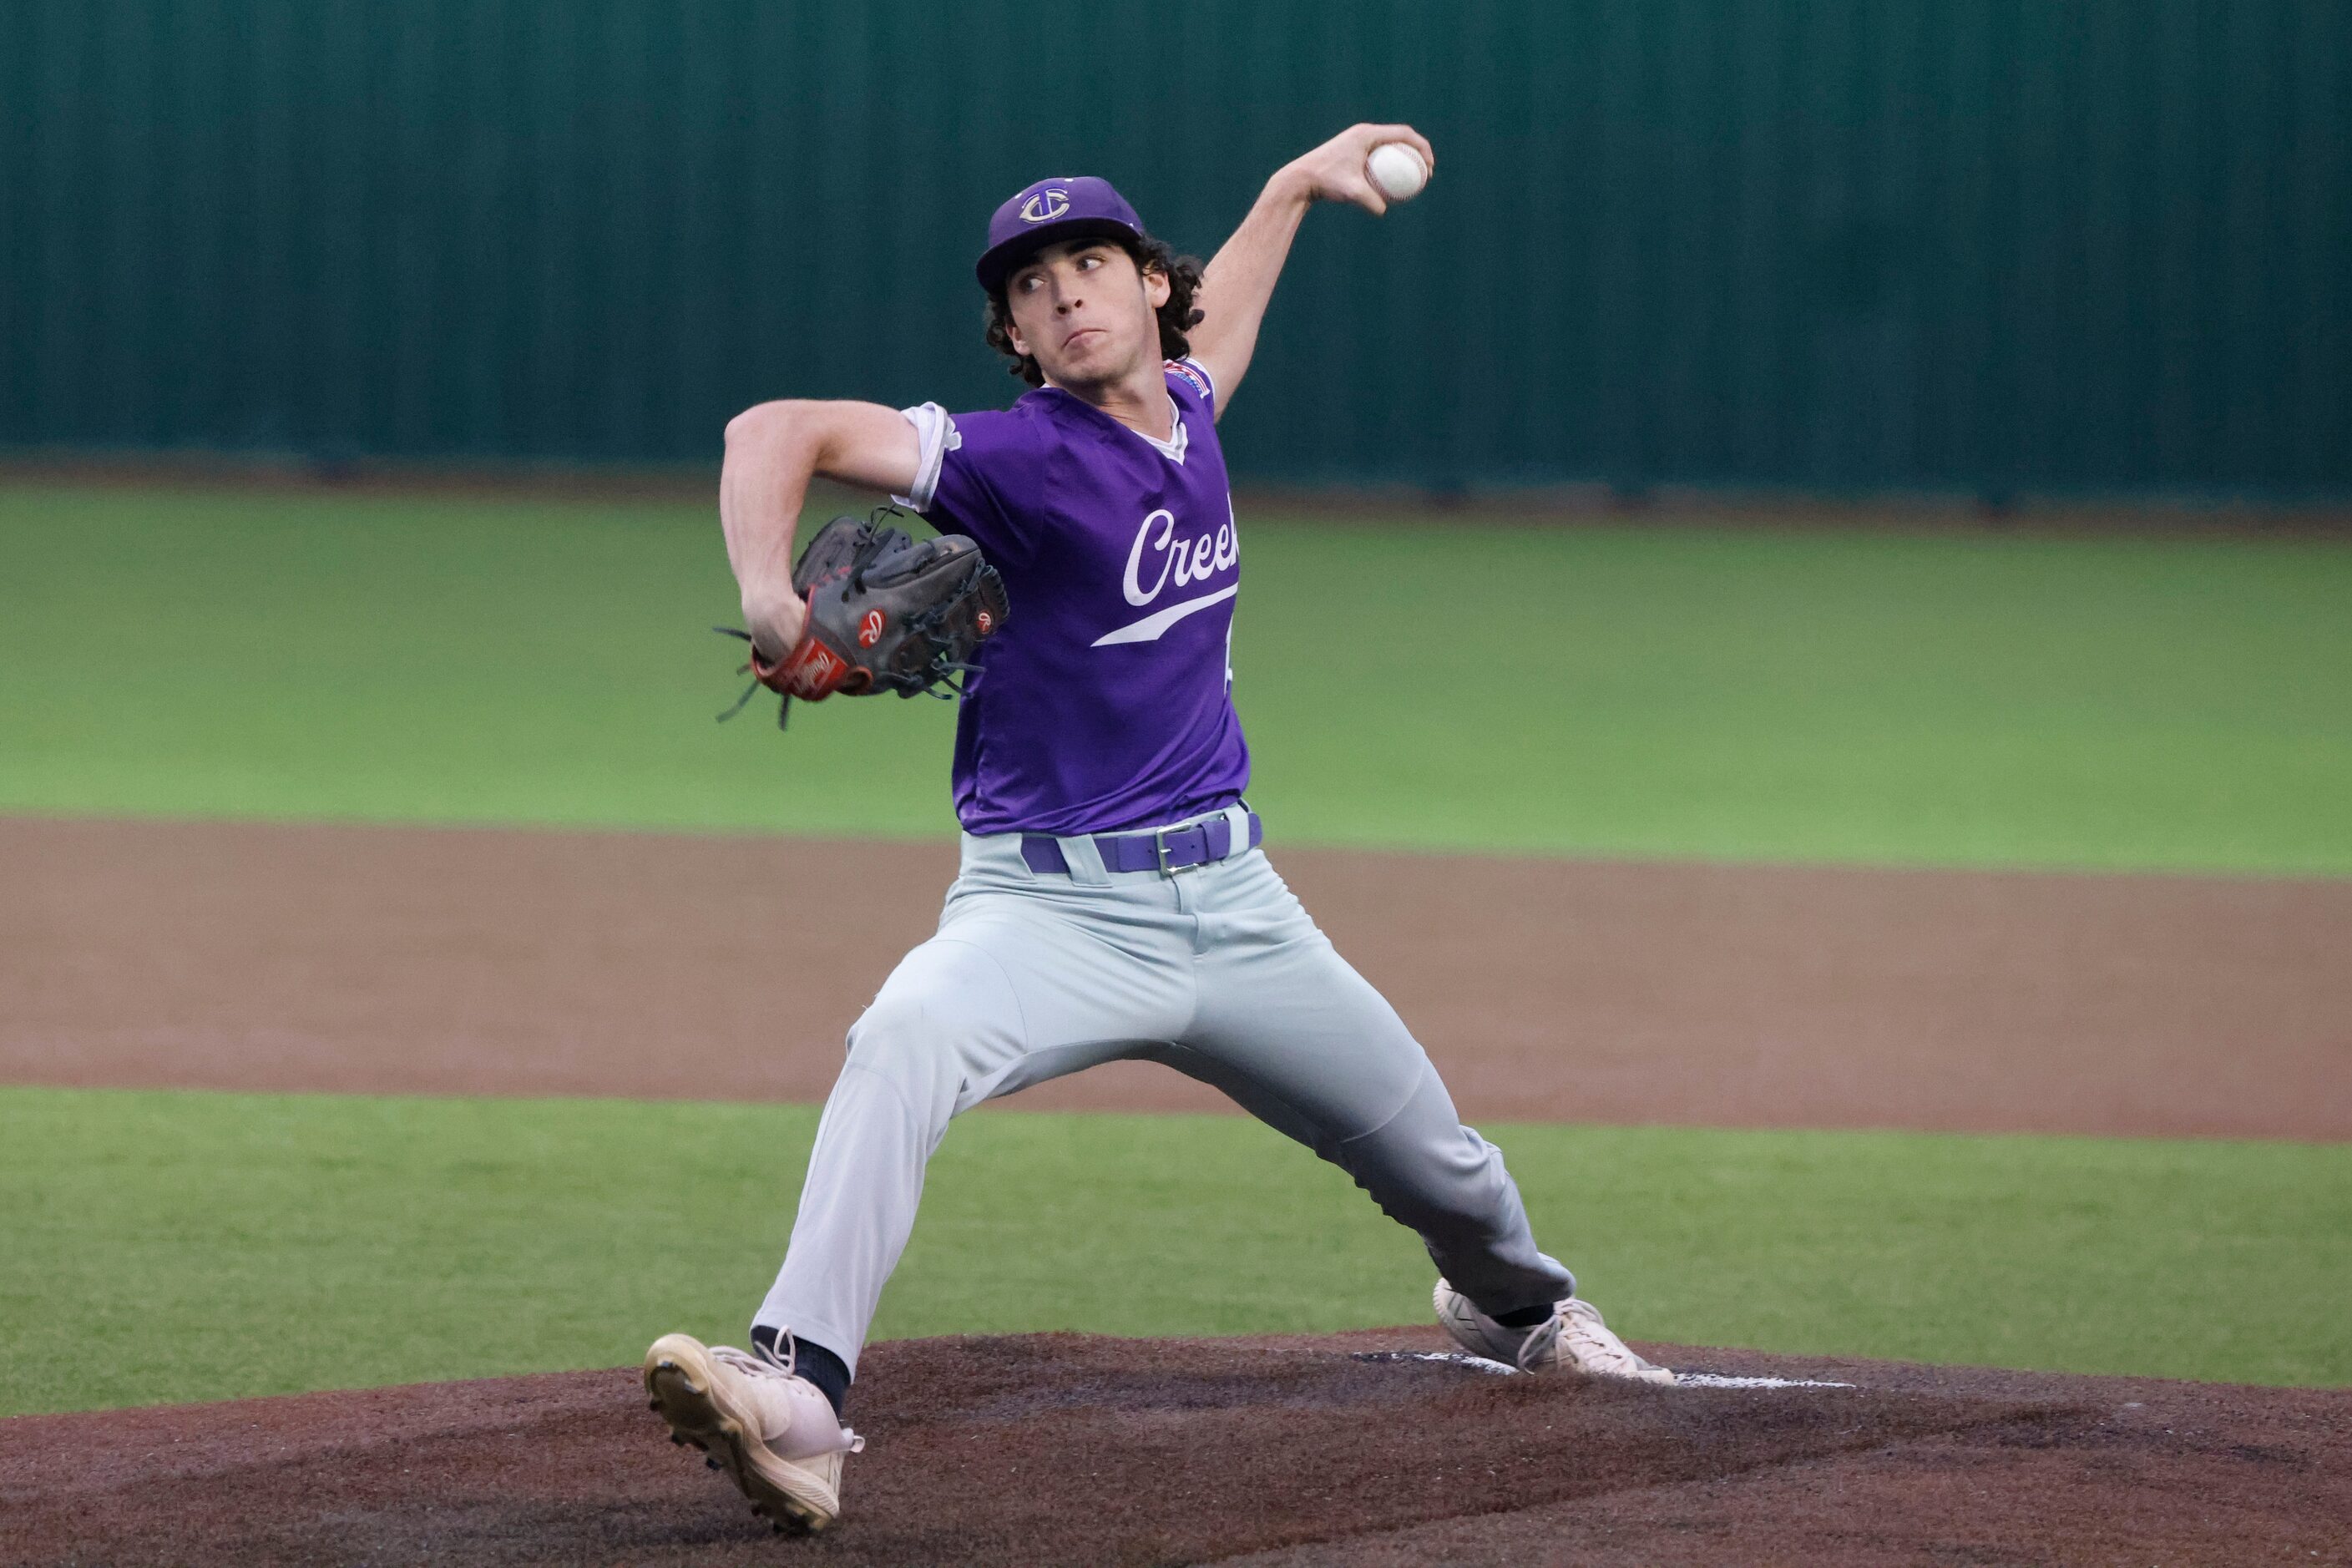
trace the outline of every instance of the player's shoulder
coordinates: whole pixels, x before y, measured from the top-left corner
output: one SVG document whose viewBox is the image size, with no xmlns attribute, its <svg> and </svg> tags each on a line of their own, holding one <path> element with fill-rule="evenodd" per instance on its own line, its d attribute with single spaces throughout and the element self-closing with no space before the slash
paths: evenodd
<svg viewBox="0 0 2352 1568">
<path fill-rule="evenodd" d="M 1196 360 L 1188 356 L 1164 361 L 1164 374 L 1171 391 L 1181 398 L 1190 397 L 1203 408 L 1213 411 L 1216 393 L 1213 381 L 1206 368 Z"/>
<path fill-rule="evenodd" d="M 1049 437 L 1029 400 L 1025 397 L 1011 407 L 959 412 L 951 416 L 951 449 L 975 456 L 1002 451 L 1034 451 Z"/>
</svg>

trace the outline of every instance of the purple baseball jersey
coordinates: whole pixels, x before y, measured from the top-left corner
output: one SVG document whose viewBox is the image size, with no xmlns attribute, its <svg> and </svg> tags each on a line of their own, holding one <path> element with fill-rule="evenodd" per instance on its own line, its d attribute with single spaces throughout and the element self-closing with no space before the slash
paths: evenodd
<svg viewBox="0 0 2352 1568">
<path fill-rule="evenodd" d="M 960 710 L 953 767 L 953 798 L 961 826 L 974 836 L 1024 832 L 1067 836 L 1161 826 L 1220 809 L 1236 800 L 1248 784 L 1249 756 L 1230 696 L 1230 633 L 1239 580 L 1239 538 L 1213 422 L 1214 387 L 1203 368 L 1186 359 L 1169 363 L 1165 377 L 1174 414 L 1171 440 L 1150 438 L 1057 387 L 1032 390 L 1008 409 L 948 416 L 934 404 L 906 411 L 923 439 L 920 472 L 907 502 L 942 532 L 971 536 L 1005 579 L 1011 611 L 1003 628 L 982 646 Z"/>
</svg>

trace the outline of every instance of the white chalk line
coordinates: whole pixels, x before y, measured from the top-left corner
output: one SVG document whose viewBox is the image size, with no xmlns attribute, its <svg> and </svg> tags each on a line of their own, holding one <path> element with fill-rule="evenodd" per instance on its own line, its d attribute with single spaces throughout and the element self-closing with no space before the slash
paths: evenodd
<svg viewBox="0 0 2352 1568">
<path fill-rule="evenodd" d="M 1676 1370 L 1676 1386 L 1686 1387 L 1759 1390 L 1811 1388 L 1853 1388 L 1859 1385 L 1845 1382 L 1742 1375 Z M 1454 1365 L 1491 1374 L 1518 1375 L 1517 1368 L 1490 1359 L 1456 1352 L 1384 1352 L 1355 1353 L 1354 1360 L 1380 1363 L 1423 1362 Z"/>
</svg>

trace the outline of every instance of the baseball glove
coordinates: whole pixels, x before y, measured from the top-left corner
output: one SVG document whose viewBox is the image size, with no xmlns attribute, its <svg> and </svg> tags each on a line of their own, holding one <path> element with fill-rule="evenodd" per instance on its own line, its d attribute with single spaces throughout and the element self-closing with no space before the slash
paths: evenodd
<svg viewBox="0 0 2352 1568">
<path fill-rule="evenodd" d="M 980 643 L 1002 626 L 1009 611 L 1003 582 L 970 539 L 949 535 L 920 542 L 878 520 L 894 510 L 884 507 L 866 521 L 842 516 L 832 521 L 808 543 L 793 573 L 793 586 L 809 605 L 801 640 L 777 664 L 767 663 L 755 648 L 746 667 L 755 683 L 722 719 L 732 717 L 761 685 L 781 694 L 777 724 L 783 728 L 793 698 L 814 702 L 830 695 L 931 694 L 945 698 L 961 689 L 953 678 L 971 669 L 968 660 Z M 747 632 L 721 627 L 716 630 L 750 640 Z"/>
</svg>

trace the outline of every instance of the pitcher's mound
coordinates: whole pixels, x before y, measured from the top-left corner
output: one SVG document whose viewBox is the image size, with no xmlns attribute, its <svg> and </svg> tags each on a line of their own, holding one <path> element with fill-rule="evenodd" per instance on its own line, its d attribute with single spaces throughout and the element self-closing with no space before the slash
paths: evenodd
<svg viewBox="0 0 2352 1568">
<path fill-rule="evenodd" d="M 2037 1375 L 1649 1347 L 1659 1359 L 1709 1374 L 1668 1390 L 1503 1376 L 1451 1357 L 1435 1331 L 1412 1328 L 1312 1340 L 1135 1342 L 1069 1334 L 890 1342 L 869 1350 L 851 1415 L 872 1446 L 847 1466 L 845 1521 L 822 1538 L 779 1541 L 690 1449 L 672 1448 L 626 1370 L 0 1422 L 0 1562 L 209 1564 L 583 1563 L 1165 1564 L 1240 1560 L 1255 1564 L 1602 1562 L 2343 1561 L 2352 1543 L 2352 1394 Z"/>
</svg>

